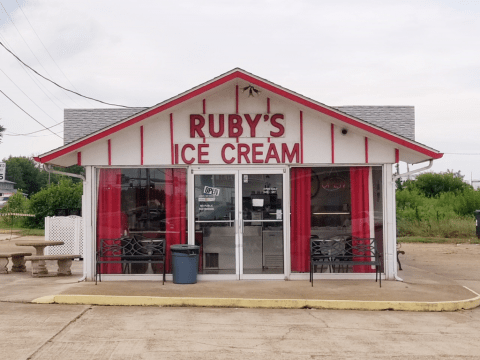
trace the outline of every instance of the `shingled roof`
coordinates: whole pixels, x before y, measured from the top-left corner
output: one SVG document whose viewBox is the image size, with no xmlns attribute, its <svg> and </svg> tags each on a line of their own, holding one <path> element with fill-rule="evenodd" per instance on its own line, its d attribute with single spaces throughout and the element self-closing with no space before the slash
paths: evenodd
<svg viewBox="0 0 480 360">
<path fill-rule="evenodd" d="M 415 140 L 415 121 L 414 106 L 338 106 L 334 108 L 345 113 L 363 120 L 411 140 Z"/>
<path fill-rule="evenodd" d="M 64 144 L 65 145 L 101 129 L 133 115 L 141 111 L 147 109 L 142 107 L 137 107 L 133 108 L 122 108 L 118 109 L 114 108 L 94 109 L 64 109 Z"/>
<path fill-rule="evenodd" d="M 64 114 L 64 145 L 74 141 L 135 114 L 146 109 L 142 107 L 135 108 L 109 109 L 65 109 Z M 414 106 L 338 106 L 334 108 L 347 114 L 358 118 L 411 140 L 415 140 L 415 127 Z"/>
</svg>

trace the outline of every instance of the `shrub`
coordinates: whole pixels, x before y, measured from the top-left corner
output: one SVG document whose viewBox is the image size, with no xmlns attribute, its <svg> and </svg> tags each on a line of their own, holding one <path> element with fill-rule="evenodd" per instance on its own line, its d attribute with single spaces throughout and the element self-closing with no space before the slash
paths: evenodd
<svg viewBox="0 0 480 360">
<path fill-rule="evenodd" d="M 62 208 L 71 210 L 81 208 L 81 201 L 83 190 L 82 183 L 74 183 L 69 179 L 61 179 L 58 184 L 53 184 L 33 195 L 30 201 L 30 205 L 29 210 L 36 215 L 35 218 L 27 218 L 27 224 L 31 227 L 40 228 L 44 228 L 44 219 L 48 216 L 54 216 L 56 209 Z"/>
<path fill-rule="evenodd" d="M 438 196 L 442 193 L 446 193 L 451 192 L 456 193 L 460 193 L 472 187 L 463 181 L 463 177 L 460 172 L 456 173 L 449 171 L 445 173 L 425 173 L 418 175 L 416 179 L 412 181 L 408 181 L 403 185 L 410 190 L 417 189 L 420 193 L 429 198 Z"/>
<path fill-rule="evenodd" d="M 11 196 L 9 198 L 7 202 L 4 207 L 0 211 L 2 213 L 27 213 L 28 211 L 29 201 L 23 195 L 20 189 L 18 192 Z M 16 217 L 6 216 L 2 217 L 2 221 L 3 225 L 8 226 L 12 226 L 12 220 L 14 225 L 21 227 L 25 222 L 25 217 Z"/>
</svg>

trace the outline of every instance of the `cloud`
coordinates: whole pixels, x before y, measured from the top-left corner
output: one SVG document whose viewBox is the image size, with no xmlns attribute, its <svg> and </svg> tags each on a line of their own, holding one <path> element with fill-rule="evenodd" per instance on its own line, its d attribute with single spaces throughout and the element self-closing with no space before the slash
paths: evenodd
<svg viewBox="0 0 480 360">
<path fill-rule="evenodd" d="M 26 2 L 22 8 L 50 53 L 69 80 L 64 77 L 50 58 L 21 12 L 13 6 L 9 11 L 22 35 L 53 79 L 68 87 L 70 80 L 81 93 L 107 101 L 134 106 L 146 106 L 158 103 L 235 67 L 240 67 L 288 88 L 329 105 L 412 105 L 416 106 L 417 140 L 442 151 L 452 148 L 474 149 L 479 128 L 480 109 L 477 104 L 480 93 L 479 71 L 480 45 L 479 2 L 411 0 L 394 2 L 386 1 L 219 1 L 113 1 L 73 0 L 69 1 L 43 0 Z M 99 104 L 77 98 L 73 101 L 60 90 L 48 84 L 44 85 L 52 95 L 43 93 L 7 53 L 0 51 L 1 68 L 35 101 L 58 121 L 63 119 L 62 111 L 57 107 L 103 107 Z M 0 155 L 40 153 L 50 150 L 62 143 L 50 136 L 38 138 L 6 139 L 0 147 Z M 0 97 L 0 119 L 10 132 L 41 129 L 5 99 Z M 42 68 L 23 42 L 15 28 L 8 22 L 0 22 L 0 41 L 6 40 L 20 57 L 43 73 Z M 12 95 L 25 109 L 49 126 L 55 123 L 40 111 L 0 72 L 0 88 Z M 479 173 L 471 164 L 461 162 L 463 166 Z"/>
</svg>

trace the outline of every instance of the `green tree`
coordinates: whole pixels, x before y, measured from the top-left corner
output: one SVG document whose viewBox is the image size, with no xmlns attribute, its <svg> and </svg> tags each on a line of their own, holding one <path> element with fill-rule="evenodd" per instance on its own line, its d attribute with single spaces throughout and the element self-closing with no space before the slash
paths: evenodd
<svg viewBox="0 0 480 360">
<path fill-rule="evenodd" d="M 427 173 L 421 174 L 414 180 L 407 181 L 404 185 L 407 189 L 412 190 L 417 189 L 420 193 L 429 198 L 436 197 L 443 193 L 451 192 L 456 193 L 462 193 L 467 189 L 472 187 L 463 181 L 463 177 L 460 172 L 447 171 L 442 173 Z"/>
<path fill-rule="evenodd" d="M 6 164 L 6 179 L 15 182 L 15 189 L 21 189 L 30 197 L 49 184 L 55 183 L 59 183 L 61 179 L 69 177 L 56 174 L 51 174 L 42 170 L 40 166 L 33 158 L 25 157 L 11 157 L 3 160 Z M 84 174 L 84 168 L 77 165 L 66 168 L 53 168 L 57 170 L 77 174 Z M 75 184 L 81 182 L 81 179 L 75 178 L 72 180 Z"/>
<path fill-rule="evenodd" d="M 0 143 L 3 141 L 1 141 L 3 137 L 3 133 L 5 130 L 5 129 L 1 124 L 0 127 Z"/>
<path fill-rule="evenodd" d="M 40 173 L 40 169 L 36 165 L 33 159 L 26 157 L 14 157 L 10 156 L 10 158 L 2 160 L 6 163 L 6 179 L 15 182 L 15 189 L 21 189 L 29 196 L 30 196 L 39 191 L 43 185 Z"/>
<path fill-rule="evenodd" d="M 81 208 L 81 202 L 83 190 L 83 183 L 75 183 L 69 178 L 60 179 L 59 184 L 52 184 L 33 195 L 30 200 L 29 205 L 29 211 L 37 216 L 34 218 L 27 218 L 27 224 L 31 227 L 40 228 L 44 228 L 44 219 L 48 216 L 54 216 L 57 209 L 67 209 L 72 210 Z"/>
</svg>

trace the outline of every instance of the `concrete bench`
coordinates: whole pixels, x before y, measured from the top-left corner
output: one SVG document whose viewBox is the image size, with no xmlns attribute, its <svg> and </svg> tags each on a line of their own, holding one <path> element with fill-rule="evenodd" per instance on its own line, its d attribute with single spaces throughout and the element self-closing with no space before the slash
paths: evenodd
<svg viewBox="0 0 480 360">
<path fill-rule="evenodd" d="M 79 255 L 38 255 L 34 256 L 29 256 L 24 259 L 32 262 L 32 276 L 37 277 L 45 274 L 39 273 L 38 269 L 39 263 L 49 260 L 57 260 L 58 265 L 57 276 L 68 276 L 72 275 L 71 270 L 72 261 L 82 257 Z"/>
<path fill-rule="evenodd" d="M 12 260 L 12 267 L 11 272 L 26 272 L 25 260 L 25 256 L 29 256 L 33 253 L 23 252 L 18 252 L 14 253 L 4 253 L 0 254 L 0 273 L 8 274 L 8 268 L 9 258 L 13 259 Z"/>
</svg>

